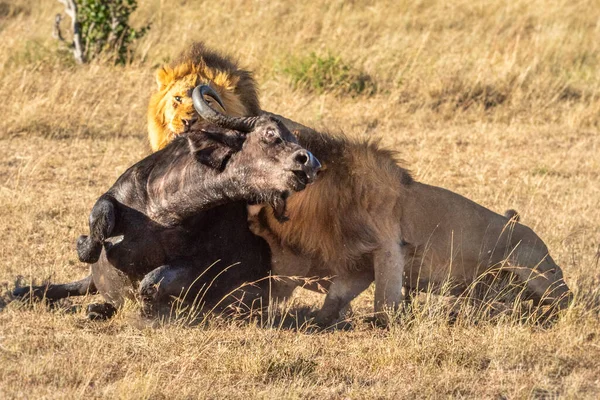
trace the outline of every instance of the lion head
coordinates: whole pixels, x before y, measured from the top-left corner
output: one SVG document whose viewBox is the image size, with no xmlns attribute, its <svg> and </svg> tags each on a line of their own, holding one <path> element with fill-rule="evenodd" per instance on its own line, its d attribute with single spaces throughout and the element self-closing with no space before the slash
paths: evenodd
<svg viewBox="0 0 600 400">
<path fill-rule="evenodd" d="M 161 149 L 177 135 L 185 132 L 194 122 L 198 118 L 192 103 L 191 92 L 194 87 L 202 83 L 208 83 L 219 95 L 225 107 L 223 110 L 213 99 L 206 98 L 214 108 L 229 115 L 236 116 L 245 116 L 256 115 L 260 114 L 260 106 L 255 82 L 250 72 L 239 68 L 237 64 L 230 59 L 214 52 L 206 49 L 202 43 L 195 43 L 172 63 L 164 66 L 157 71 L 156 78 L 159 90 L 151 96 L 148 113 L 148 131 L 150 144 L 154 152 Z"/>
</svg>

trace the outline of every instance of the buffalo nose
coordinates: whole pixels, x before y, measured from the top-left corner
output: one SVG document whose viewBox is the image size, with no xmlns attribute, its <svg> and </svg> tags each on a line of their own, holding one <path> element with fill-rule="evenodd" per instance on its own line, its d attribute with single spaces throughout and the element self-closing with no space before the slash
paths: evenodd
<svg viewBox="0 0 600 400">
<path fill-rule="evenodd" d="M 292 158 L 294 161 L 306 175 L 309 183 L 314 181 L 316 178 L 316 176 L 321 167 L 320 163 L 316 157 L 314 157 L 312 153 L 305 149 L 300 149 L 292 154 Z"/>
<path fill-rule="evenodd" d="M 295 162 L 299 163 L 300 165 L 304 165 L 308 164 L 309 160 L 309 152 L 306 150 L 302 149 L 297 151 L 293 154 L 293 158 Z"/>
<path fill-rule="evenodd" d="M 303 149 L 300 149 L 293 154 L 294 161 L 301 165 L 315 170 L 315 171 L 321 168 L 321 164 L 313 154 L 307 150 Z"/>
</svg>

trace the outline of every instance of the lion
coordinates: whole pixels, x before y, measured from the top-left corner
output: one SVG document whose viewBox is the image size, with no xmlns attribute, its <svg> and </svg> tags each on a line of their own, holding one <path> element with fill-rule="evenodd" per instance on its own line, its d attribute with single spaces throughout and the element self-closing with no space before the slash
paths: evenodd
<svg viewBox="0 0 600 400">
<path fill-rule="evenodd" d="M 192 103 L 191 92 L 198 84 L 209 83 L 221 98 L 224 108 L 213 99 L 207 98 L 212 107 L 231 116 L 251 116 L 261 114 L 260 106 L 256 84 L 251 72 L 240 68 L 237 64 L 230 59 L 208 49 L 201 43 L 195 43 L 170 64 L 159 68 L 156 74 L 157 90 L 151 97 L 149 104 L 147 117 L 148 121 L 148 136 L 152 151 L 160 150 L 176 136 L 188 131 L 197 117 Z"/>
<path fill-rule="evenodd" d="M 276 217 L 271 206 L 253 205 L 249 217 L 250 229 L 268 242 L 272 253 L 272 273 L 276 275 L 321 278 L 332 277 L 331 282 L 317 281 L 307 288 L 316 290 L 321 286 L 328 289 L 324 304 L 315 317 L 317 324 L 326 326 L 337 322 L 353 299 L 375 281 L 375 312 L 380 322 L 388 322 L 389 311 L 394 311 L 404 301 L 405 293 L 428 290 L 440 293 L 449 286 L 453 295 L 465 293 L 471 284 L 490 269 L 500 269 L 514 273 L 538 302 L 566 308 L 573 297 L 564 279 L 562 270 L 552 259 L 544 242 L 528 227 L 519 223 L 519 214 L 511 209 L 503 216 L 449 190 L 417 182 L 402 165 L 396 154 L 374 142 L 354 140 L 344 136 L 320 133 L 309 129 L 295 131 L 299 143 L 321 160 L 322 168 L 316 182 L 301 193 L 294 193 L 287 200 L 287 220 L 284 224 Z M 298 284 L 297 279 L 284 279 L 273 286 L 273 297 L 283 299 L 288 298 Z"/>
</svg>

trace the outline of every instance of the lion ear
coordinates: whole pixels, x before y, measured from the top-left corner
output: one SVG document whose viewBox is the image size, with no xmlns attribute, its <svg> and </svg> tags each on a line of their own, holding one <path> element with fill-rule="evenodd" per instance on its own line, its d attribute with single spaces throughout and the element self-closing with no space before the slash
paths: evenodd
<svg viewBox="0 0 600 400">
<path fill-rule="evenodd" d="M 164 66 L 158 70 L 156 74 L 156 80 L 158 87 L 159 91 L 163 89 L 167 86 L 169 81 L 170 81 L 173 74 L 173 69 L 167 66 Z"/>
</svg>

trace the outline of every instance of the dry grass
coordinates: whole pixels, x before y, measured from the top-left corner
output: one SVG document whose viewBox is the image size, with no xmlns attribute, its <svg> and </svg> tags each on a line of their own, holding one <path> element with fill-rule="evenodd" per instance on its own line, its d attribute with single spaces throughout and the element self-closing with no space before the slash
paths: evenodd
<svg viewBox="0 0 600 400">
<path fill-rule="evenodd" d="M 322 334 L 213 319 L 208 325 L 189 327 L 176 324 L 154 329 L 137 320 L 134 306 L 109 323 L 87 323 L 82 312 L 16 304 L 0 305 L 0 397 L 216 398 L 359 398 L 444 397 L 507 398 L 597 398 L 600 394 L 599 248 L 600 238 L 600 48 L 600 9 L 595 1 L 437 1 L 235 2 L 147 1 L 136 14 L 137 23 L 153 22 L 152 31 L 139 43 L 133 63 L 122 68 L 99 62 L 77 68 L 50 37 L 53 14 L 61 11 L 59 2 L 46 1 L 0 0 L 0 90 L 2 94 L 0 129 L 0 282 L 10 290 L 17 276 L 64 281 L 82 277 L 87 271 L 76 261 L 73 241 L 85 228 L 87 214 L 93 202 L 125 168 L 148 152 L 145 136 L 145 107 L 154 84 L 153 69 L 179 52 L 190 41 L 200 39 L 237 57 L 257 74 L 264 108 L 322 128 L 341 129 L 356 135 L 382 137 L 389 146 L 399 149 L 419 180 L 447 187 L 500 212 L 509 207 L 520 211 L 524 221 L 545 240 L 578 296 L 575 305 L 549 327 L 509 318 L 492 321 L 474 315 L 451 324 L 435 298 L 389 330 L 374 329 L 358 320 L 353 330 Z M 342 89 L 310 90 L 311 79 L 295 86 L 294 63 L 314 53 L 321 58 L 333 57 L 352 71 L 369 76 L 377 89 L 372 93 L 346 95 Z M 317 305 L 321 297 L 301 292 L 293 311 Z M 372 293 L 366 293 L 354 303 L 357 315 L 369 313 Z"/>
</svg>

